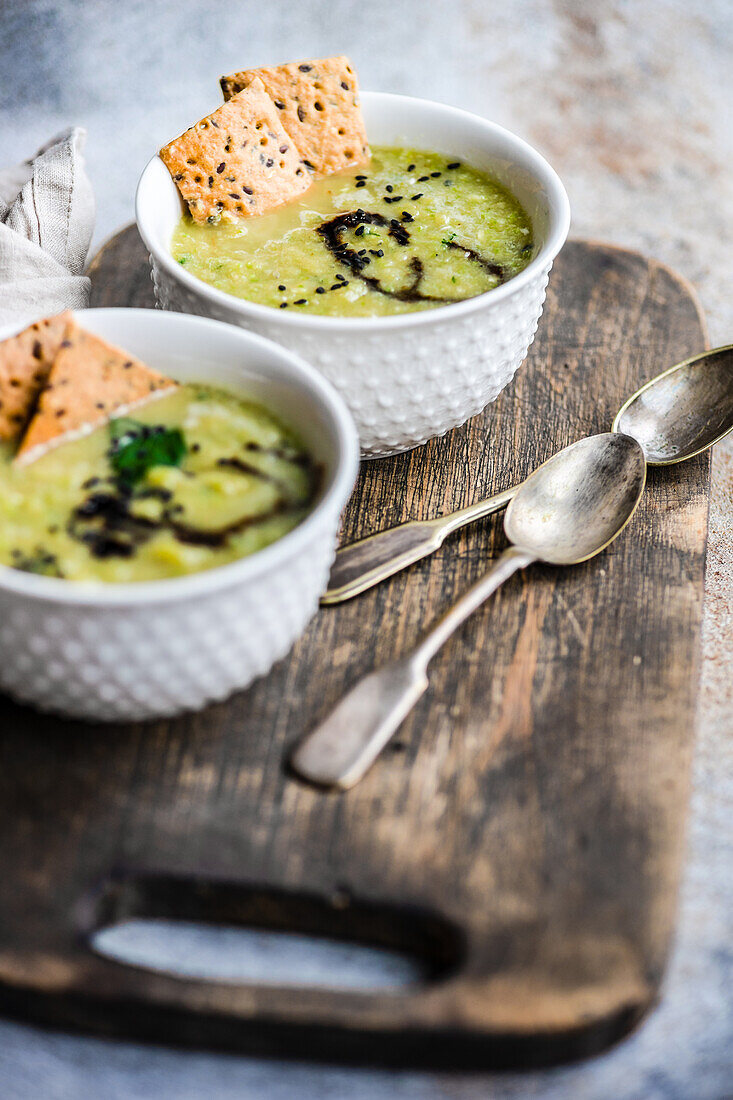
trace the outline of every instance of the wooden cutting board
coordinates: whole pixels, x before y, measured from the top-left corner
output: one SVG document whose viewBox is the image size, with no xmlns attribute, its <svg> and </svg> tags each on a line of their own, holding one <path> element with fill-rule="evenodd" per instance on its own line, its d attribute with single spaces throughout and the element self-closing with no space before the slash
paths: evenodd
<svg viewBox="0 0 733 1100">
<path fill-rule="evenodd" d="M 57 1025 L 288 1056 L 443 1065 L 527 1065 L 589 1055 L 625 1034 L 655 1002 L 670 945 L 681 865 L 698 677 L 708 499 L 708 456 L 650 474 L 647 493 L 631 525 L 603 556 L 572 570 L 534 567 L 509 582 L 444 648 L 431 666 L 431 687 L 366 780 L 347 794 L 326 794 L 302 786 L 282 769 L 288 746 L 328 712 L 349 683 L 410 647 L 427 624 L 480 575 L 505 542 L 496 516 L 455 535 L 434 557 L 345 606 L 321 610 L 290 657 L 247 692 L 197 715 L 151 724 L 99 727 L 60 721 L 2 702 L 0 818 L 4 863 L 0 908 L 0 1011 Z M 576 241 L 562 251 L 551 278 L 546 310 L 527 362 L 497 402 L 465 426 L 406 455 L 366 464 L 344 520 L 345 541 L 379 527 L 461 506 L 519 480 L 551 453 L 586 433 L 607 430 L 619 405 L 642 381 L 705 346 L 704 324 L 691 291 L 672 271 L 633 252 Z M 98 926 L 126 916 L 165 916 L 319 934 L 408 951 L 419 960 L 425 979 L 397 992 L 251 986 L 191 980 L 127 966 L 92 953 L 88 938 Z M 154 305 L 145 254 L 132 227 L 109 242 L 93 265 L 93 305 Z"/>
</svg>

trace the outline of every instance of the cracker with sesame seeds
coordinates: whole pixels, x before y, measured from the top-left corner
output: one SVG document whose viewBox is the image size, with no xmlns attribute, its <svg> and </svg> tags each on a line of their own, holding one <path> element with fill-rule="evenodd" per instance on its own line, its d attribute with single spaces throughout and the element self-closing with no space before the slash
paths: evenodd
<svg viewBox="0 0 733 1100">
<path fill-rule="evenodd" d="M 198 223 L 263 214 L 299 196 L 310 186 L 309 174 L 302 165 L 298 149 L 282 124 L 279 114 L 261 81 L 253 80 L 247 88 L 234 95 L 222 106 L 162 148 L 159 154 L 188 205 L 193 219 Z"/>
<path fill-rule="evenodd" d="M 11 444 L 19 439 L 32 412 L 37 398 L 46 381 L 71 314 L 68 310 L 58 315 L 35 322 L 16 335 L 0 343 L 0 440 Z"/>
<path fill-rule="evenodd" d="M 366 163 L 370 156 L 365 127 L 359 103 L 359 91 L 356 73 L 347 56 L 333 57 L 294 62 L 275 67 L 244 70 L 219 79 L 226 100 L 239 94 L 259 79 L 272 99 L 285 127 L 295 142 L 306 165 L 318 173 L 326 175 Z"/>
<path fill-rule="evenodd" d="M 19 447 L 15 461 L 22 465 L 28 464 L 59 444 L 86 435 L 105 422 L 153 399 L 164 396 L 178 387 L 176 383 L 119 349 L 80 328 L 72 318 L 66 326 L 37 407 Z"/>
</svg>

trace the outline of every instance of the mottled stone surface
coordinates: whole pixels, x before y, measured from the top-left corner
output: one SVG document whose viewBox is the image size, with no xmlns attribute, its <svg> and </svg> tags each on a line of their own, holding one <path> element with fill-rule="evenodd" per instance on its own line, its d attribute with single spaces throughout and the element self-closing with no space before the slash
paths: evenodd
<svg viewBox="0 0 733 1100">
<path fill-rule="evenodd" d="M 430 97 L 473 109 L 515 130 L 546 153 L 569 187 L 576 235 L 612 240 L 665 260 L 694 283 L 708 317 L 712 344 L 733 342 L 733 136 L 732 101 L 733 7 L 728 0 L 573 0 L 535 0 L 499 5 L 479 0 L 357 0 L 216 4 L 209 0 L 84 0 L 0 0 L 0 155 L 5 162 L 29 154 L 54 131 L 74 122 L 89 127 L 88 160 L 99 204 L 99 239 L 131 219 L 135 179 L 153 149 L 219 102 L 216 79 L 221 72 L 313 54 L 349 52 L 358 64 L 364 86 Z M 611 1053 L 581 1066 L 528 1075 L 488 1076 L 397 1074 L 284 1065 L 51 1034 L 12 1024 L 0 1024 L 0 1096 L 5 1100 L 74 1100 L 83 1095 L 105 1100 L 229 1098 L 392 1100 L 520 1100 L 723 1100 L 733 1094 L 733 448 L 730 442 L 715 451 L 702 693 L 688 861 L 683 886 L 678 934 L 662 1004 L 637 1033 Z M 667 364 L 649 364 L 650 375 Z"/>
</svg>

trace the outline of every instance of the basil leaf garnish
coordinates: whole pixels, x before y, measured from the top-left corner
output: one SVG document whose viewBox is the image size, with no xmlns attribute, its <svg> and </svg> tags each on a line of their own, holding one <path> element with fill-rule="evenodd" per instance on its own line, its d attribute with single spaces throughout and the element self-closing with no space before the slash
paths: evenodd
<svg viewBox="0 0 733 1100">
<path fill-rule="evenodd" d="M 180 429 L 140 423 L 130 418 L 122 417 L 110 421 L 111 445 L 108 456 L 118 481 L 129 488 L 137 483 L 149 469 L 155 466 L 179 466 L 186 453 L 185 439 Z"/>
</svg>

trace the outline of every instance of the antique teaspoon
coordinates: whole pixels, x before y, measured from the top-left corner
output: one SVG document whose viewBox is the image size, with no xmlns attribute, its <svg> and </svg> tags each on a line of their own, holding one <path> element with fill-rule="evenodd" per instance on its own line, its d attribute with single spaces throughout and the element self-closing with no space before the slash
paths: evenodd
<svg viewBox="0 0 733 1100">
<path fill-rule="evenodd" d="M 606 433 L 581 440 L 554 455 L 517 488 L 504 519 L 504 530 L 512 545 L 505 550 L 491 570 L 475 583 L 429 631 L 412 653 L 367 675 L 345 695 L 330 715 L 295 748 L 290 765 L 299 776 L 319 785 L 347 789 L 359 781 L 428 686 L 427 666 L 434 655 L 458 627 L 515 572 L 537 561 L 560 565 L 576 564 L 597 555 L 622 531 L 634 513 L 645 487 L 646 464 L 643 450 L 636 440 L 625 434 Z"/>
<path fill-rule="evenodd" d="M 733 429 L 733 349 L 733 344 L 706 352 L 679 363 L 653 379 L 629 398 L 615 418 L 612 430 L 633 436 L 643 447 L 648 465 L 665 465 L 684 461 L 709 448 Z M 505 507 L 519 489 L 515 486 L 448 515 L 429 520 L 408 522 L 385 530 L 340 549 L 337 553 L 322 604 L 338 603 L 357 595 L 434 552 L 453 531 Z"/>
</svg>

